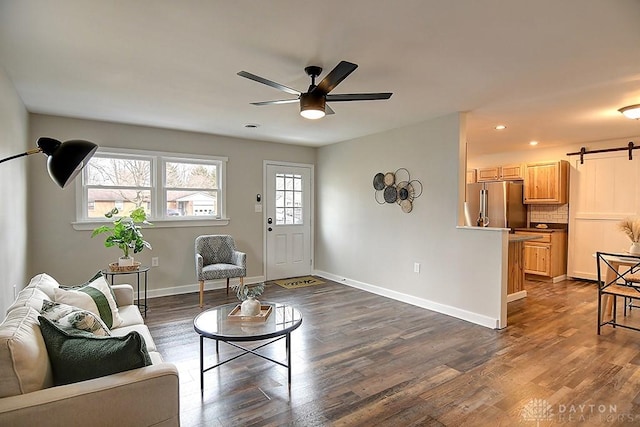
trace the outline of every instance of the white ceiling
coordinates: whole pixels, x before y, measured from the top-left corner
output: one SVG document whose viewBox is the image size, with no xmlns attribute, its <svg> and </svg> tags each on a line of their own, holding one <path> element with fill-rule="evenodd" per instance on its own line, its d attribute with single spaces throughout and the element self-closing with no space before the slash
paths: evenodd
<svg viewBox="0 0 640 427">
<path fill-rule="evenodd" d="M 286 0 L 132 0 L 128 1 L 70 0 L 0 0 L 0 61 L 30 112 L 121 122 L 304 145 L 319 146 L 411 124 L 457 111 L 469 111 L 467 134 L 470 155 L 524 149 L 530 140 L 539 140 L 539 147 L 640 136 L 640 121 L 627 120 L 615 110 L 626 105 L 640 103 L 640 0 L 324 0 L 320 1 Z M 305 92 L 310 82 L 303 69 L 308 65 L 321 65 L 327 73 L 342 59 L 360 66 L 331 93 L 394 92 L 390 101 L 332 103 L 335 114 L 314 122 L 299 117 L 297 104 L 256 107 L 249 102 L 288 98 L 287 94 L 236 75 L 242 69 Z M 508 127 L 499 133 L 492 128 L 502 122 Z M 254 130 L 243 127 L 247 122 L 261 125 Z"/>
</svg>

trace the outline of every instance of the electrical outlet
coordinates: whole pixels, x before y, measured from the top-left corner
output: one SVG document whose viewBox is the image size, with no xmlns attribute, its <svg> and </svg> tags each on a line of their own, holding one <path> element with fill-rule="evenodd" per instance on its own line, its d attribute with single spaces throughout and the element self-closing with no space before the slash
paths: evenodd
<svg viewBox="0 0 640 427">
<path fill-rule="evenodd" d="M 420 273 L 420 263 L 414 263 L 414 273 Z"/>
<path fill-rule="evenodd" d="M 151 261 L 152 265 L 152 267 L 158 267 L 159 265 L 159 258 L 157 257 L 152 257 Z"/>
</svg>

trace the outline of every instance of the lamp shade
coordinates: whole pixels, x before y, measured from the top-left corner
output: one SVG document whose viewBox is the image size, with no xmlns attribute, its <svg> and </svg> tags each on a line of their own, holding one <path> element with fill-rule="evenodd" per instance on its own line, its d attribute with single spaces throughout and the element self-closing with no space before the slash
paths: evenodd
<svg viewBox="0 0 640 427">
<path fill-rule="evenodd" d="M 323 94 L 319 94 L 312 92 L 300 94 L 300 113 L 302 117 L 309 119 L 317 119 L 321 118 L 325 116 L 325 105 L 326 101 Z"/>
<path fill-rule="evenodd" d="M 38 139 L 37 144 L 41 151 L 48 156 L 47 163 L 47 168 L 52 180 L 58 184 L 61 188 L 65 188 L 78 174 L 94 154 L 98 147 L 96 144 L 83 140 L 70 140 L 63 143 L 52 138 L 42 137 Z"/>
<path fill-rule="evenodd" d="M 640 104 L 635 104 L 637 105 L 632 105 L 624 107 L 618 110 L 621 113 L 626 117 L 632 119 L 640 119 Z"/>
</svg>

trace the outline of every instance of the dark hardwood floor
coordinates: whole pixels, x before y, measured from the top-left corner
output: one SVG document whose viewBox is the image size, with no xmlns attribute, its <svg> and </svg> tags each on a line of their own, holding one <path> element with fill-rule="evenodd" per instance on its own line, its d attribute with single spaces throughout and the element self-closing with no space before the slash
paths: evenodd
<svg viewBox="0 0 640 427">
<path fill-rule="evenodd" d="M 199 340 L 191 321 L 200 311 L 197 293 L 151 299 L 147 322 L 156 343 L 165 360 L 175 363 L 180 370 L 181 420 L 183 426 L 419 426 L 608 425 L 640 425 L 640 333 L 620 328 L 605 327 L 601 336 L 596 335 L 596 284 L 574 280 L 557 283 L 526 282 L 529 297 L 509 304 L 507 329 L 496 331 L 329 281 L 322 285 L 291 290 L 268 284 L 262 299 L 295 304 L 305 316 L 301 327 L 292 333 L 293 381 L 289 391 L 286 369 L 249 354 L 206 373 L 204 397 L 199 394 Z M 223 289 L 205 293 L 205 309 L 236 300 Z M 280 360 L 286 359 L 284 341 L 265 348 L 265 354 Z M 206 365 L 215 363 L 215 343 L 206 340 Z M 626 320 L 640 324 L 640 309 L 634 309 Z M 221 354 L 232 355 L 239 351 L 221 343 Z"/>
</svg>

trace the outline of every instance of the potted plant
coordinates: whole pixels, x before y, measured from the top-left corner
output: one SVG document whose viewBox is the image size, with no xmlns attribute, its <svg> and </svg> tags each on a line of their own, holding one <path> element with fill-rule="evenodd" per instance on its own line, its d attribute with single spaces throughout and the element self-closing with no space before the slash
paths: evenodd
<svg viewBox="0 0 640 427">
<path fill-rule="evenodd" d="M 249 286 L 242 283 L 238 288 L 236 294 L 239 300 L 242 301 L 241 306 L 241 314 L 247 316 L 255 316 L 261 313 L 261 303 L 255 298 L 260 295 L 261 295 L 265 287 L 264 283 L 260 283 L 255 285 Z"/>
<path fill-rule="evenodd" d="M 640 255 L 640 218 L 628 218 L 623 219 L 619 224 L 619 228 L 627 235 L 631 242 L 631 246 L 628 252 L 634 255 Z"/>
<path fill-rule="evenodd" d="M 111 247 L 116 246 L 123 251 L 123 256 L 120 257 L 117 264 L 122 267 L 129 266 L 134 266 L 133 256 L 129 255 L 141 252 L 146 247 L 151 249 L 151 245 L 142 238 L 141 225 L 152 225 L 146 218 L 146 213 L 142 207 L 138 207 L 131 212 L 129 216 L 115 217 L 119 212 L 117 208 L 114 208 L 105 214 L 106 218 L 113 219 L 113 225 L 104 225 L 94 229 L 91 237 L 104 233 L 109 233 L 105 240 L 104 247 Z"/>
</svg>

